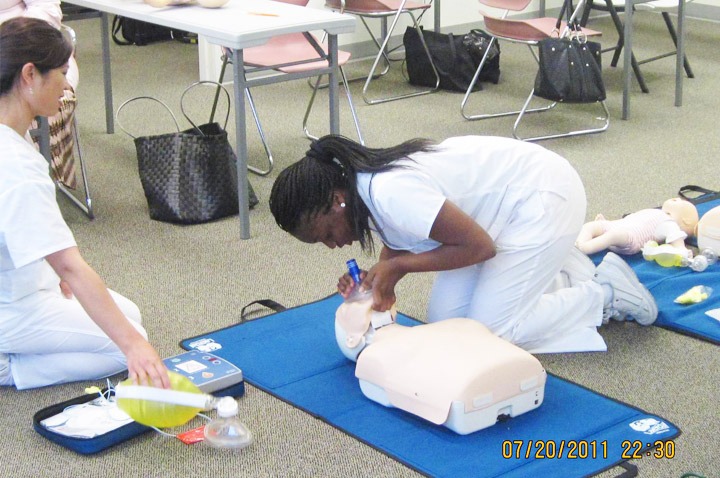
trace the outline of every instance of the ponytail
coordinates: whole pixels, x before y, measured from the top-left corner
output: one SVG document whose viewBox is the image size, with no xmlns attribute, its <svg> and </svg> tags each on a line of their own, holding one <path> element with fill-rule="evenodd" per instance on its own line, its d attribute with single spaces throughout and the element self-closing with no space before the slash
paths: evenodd
<svg viewBox="0 0 720 478">
<path fill-rule="evenodd" d="M 331 210 L 334 190 L 341 190 L 345 191 L 345 201 L 350 213 L 351 225 L 364 251 L 373 252 L 373 242 L 369 223 L 370 217 L 369 210 L 360 197 L 357 188 L 357 174 L 362 173 L 377 173 L 401 167 L 394 162 L 406 158 L 411 154 L 432 149 L 433 143 L 423 139 L 414 139 L 389 148 L 369 148 L 340 135 L 328 135 L 312 142 L 304 158 L 288 167 L 280 173 L 273 186 L 270 199 L 270 209 L 278 225 L 291 234 L 297 230 L 303 221 L 318 213 L 325 213 Z"/>
</svg>

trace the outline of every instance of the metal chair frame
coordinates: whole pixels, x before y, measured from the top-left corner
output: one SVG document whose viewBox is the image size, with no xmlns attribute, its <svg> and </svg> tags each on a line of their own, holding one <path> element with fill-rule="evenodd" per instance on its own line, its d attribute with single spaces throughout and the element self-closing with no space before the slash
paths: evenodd
<svg viewBox="0 0 720 478">
<path fill-rule="evenodd" d="M 327 55 L 312 35 L 306 32 L 302 34 L 318 54 L 317 58 L 302 60 L 272 66 L 256 65 L 247 62 L 243 74 L 260 72 L 269 70 L 282 71 L 287 68 L 300 66 L 304 64 L 315 63 L 319 61 L 328 61 Z M 267 170 L 248 165 L 248 170 L 261 176 L 268 176 L 274 167 L 274 158 L 258 115 L 252 95 L 248 88 L 245 92 L 249 107 L 260 136 L 268 161 Z M 364 143 L 359 123 L 346 76 L 343 68 L 339 65 L 339 69 L 358 137 L 360 144 Z M 310 139 L 318 139 L 315 135 L 311 134 L 308 128 L 308 122 L 320 84 L 322 75 L 317 77 L 309 103 L 303 118 L 302 128 L 306 137 Z M 223 54 L 221 71 L 218 83 L 223 82 L 227 66 L 231 61 L 228 55 Z M 214 117 L 220 93 L 220 86 L 218 86 L 215 96 L 210 117 L 211 123 Z"/>
<path fill-rule="evenodd" d="M 587 24 L 591 10 L 596 10 L 608 12 L 618 33 L 618 41 L 616 45 L 603 50 L 602 52 L 614 51 L 611 63 L 611 67 L 616 67 L 620 57 L 624 44 L 624 27 L 618 13 L 624 13 L 624 6 L 617 5 L 611 0 L 604 0 L 605 6 L 592 0 L 587 0 L 580 22 L 583 27 Z M 635 77 L 643 93 L 650 93 L 640 69 L 640 65 L 668 57 L 677 55 L 677 33 L 668 12 L 662 11 L 661 13 L 676 50 L 638 61 L 633 52 L 631 55 L 631 63 Z M 694 78 L 694 74 L 687 59 L 687 55 L 684 55 L 683 62 L 685 71 L 688 78 Z M 635 10 L 644 10 L 641 3 L 635 6 Z"/>
<path fill-rule="evenodd" d="M 73 153 L 79 165 L 83 191 L 82 198 L 78 198 L 76 194 L 59 180 L 55 180 L 56 188 L 84 213 L 90 219 L 94 219 L 94 213 L 86 166 L 84 161 L 79 137 L 77 116 L 74 113 L 72 122 L 73 148 Z M 50 132 L 48 118 L 39 116 L 36 119 L 38 127 L 30 131 L 30 135 L 37 139 L 40 152 L 46 159 L 50 165 L 52 161 L 52 154 L 50 144 Z M 77 19 L 90 18 L 99 16 L 99 11 L 97 14 L 91 13 L 86 13 L 81 17 L 70 15 L 65 15 L 63 19 L 68 20 Z M 62 28 L 69 35 L 74 45 L 76 42 L 76 36 L 74 30 L 70 27 L 63 24 Z"/>
<path fill-rule="evenodd" d="M 84 192 L 81 200 L 66 186 L 59 180 L 55 180 L 56 188 L 74 204 L 85 213 L 89 219 L 94 219 L 94 213 L 85 163 L 83 159 L 82 151 L 79 140 L 78 125 L 76 116 L 73 116 L 72 132 L 74 144 L 73 153 L 77 158 L 80 169 L 82 183 Z M 36 117 L 38 128 L 30 132 L 31 135 L 37 137 L 41 154 L 45 157 L 50 165 L 52 158 L 49 139 L 50 138 L 49 123 L 47 117 Z"/>
<path fill-rule="evenodd" d="M 600 102 L 604 115 L 596 118 L 603 122 L 601 126 L 566 132 L 530 137 L 521 137 L 519 133 L 520 124 L 525 114 L 551 110 L 557 106 L 557 102 L 552 102 L 548 105 L 534 108 L 528 108 L 534 96 L 534 87 L 531 91 L 521 109 L 517 110 L 494 113 L 482 113 L 472 114 L 468 113 L 467 108 L 470 96 L 482 70 L 493 43 L 500 40 L 527 45 L 536 63 L 539 64 L 539 59 L 535 50 L 540 40 L 533 40 L 516 38 L 492 32 L 490 28 L 486 23 L 486 28 L 492 37 L 461 103 L 461 114 L 467 120 L 480 120 L 508 116 L 517 115 L 512 132 L 514 138 L 525 141 L 535 141 L 597 133 L 607 130 L 609 126 L 609 113 L 605 101 Z M 582 0 L 571 14 L 571 22 L 576 18 L 582 7 L 584 0 Z M 498 20 L 506 20 L 511 10 L 506 9 L 500 17 L 489 17 Z M 556 19 L 545 18 L 555 23 Z M 567 32 L 566 26 L 561 36 Z M 488 19 L 488 15 L 483 15 Z"/>
<path fill-rule="evenodd" d="M 359 17 L 378 50 L 370 70 L 366 76 L 351 79 L 350 81 L 365 80 L 362 93 L 365 104 L 372 105 L 429 94 L 438 91 L 440 83 L 440 78 L 429 50 L 425 42 L 419 22 L 422 17 L 432 6 L 432 0 L 420 7 L 406 8 L 408 0 L 402 0 L 397 10 L 390 9 L 386 10 L 370 11 L 346 5 L 349 0 L 340 0 L 340 7 L 327 3 L 327 7 L 343 13 L 349 13 Z M 436 82 L 434 87 L 419 90 L 413 92 L 384 97 L 371 98 L 369 91 L 372 80 L 382 77 L 389 71 L 391 60 L 389 54 L 388 45 L 392 34 L 402 14 L 408 14 L 412 20 L 413 27 L 417 31 L 436 78 Z M 367 22 L 366 18 L 381 19 L 381 33 L 382 43 L 377 39 Z M 384 67 L 380 72 L 376 72 L 381 60 L 384 60 Z M 417 17 L 413 12 L 421 9 L 421 13 Z M 388 21 L 389 17 L 393 17 L 388 29 Z"/>
</svg>

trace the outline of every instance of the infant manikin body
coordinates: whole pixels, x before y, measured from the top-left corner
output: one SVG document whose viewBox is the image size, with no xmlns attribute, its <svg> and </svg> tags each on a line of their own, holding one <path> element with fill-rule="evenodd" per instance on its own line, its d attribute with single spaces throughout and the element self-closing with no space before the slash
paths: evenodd
<svg viewBox="0 0 720 478">
<path fill-rule="evenodd" d="M 430 324 L 408 327 L 395 323 L 395 311 L 380 313 L 371 310 L 372 298 L 344 303 L 337 309 L 335 325 L 337 342 L 346 357 L 357 362 L 355 375 L 365 396 L 383 405 L 401 409 L 439 425 L 443 425 L 460 434 L 467 434 L 491 426 L 503 415 L 514 417 L 538 407 L 543 402 L 546 373 L 539 361 L 526 351 L 494 335 L 482 323 L 466 318 L 450 319 Z"/>
</svg>

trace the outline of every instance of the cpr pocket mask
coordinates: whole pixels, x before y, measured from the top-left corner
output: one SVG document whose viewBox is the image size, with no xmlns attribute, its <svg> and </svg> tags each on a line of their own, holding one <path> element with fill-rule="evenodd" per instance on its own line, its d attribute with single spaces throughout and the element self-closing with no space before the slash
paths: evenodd
<svg viewBox="0 0 720 478">
<path fill-rule="evenodd" d="M 648 241 L 642 248 L 643 258 L 648 261 L 654 261 L 659 265 L 663 267 L 687 267 L 696 272 L 701 272 L 717 262 L 718 257 L 716 252 L 712 249 L 708 248 L 702 249 L 701 253 L 693 258 L 689 250 L 678 248 L 669 244 L 664 244 L 660 245 L 654 241 Z"/>
</svg>

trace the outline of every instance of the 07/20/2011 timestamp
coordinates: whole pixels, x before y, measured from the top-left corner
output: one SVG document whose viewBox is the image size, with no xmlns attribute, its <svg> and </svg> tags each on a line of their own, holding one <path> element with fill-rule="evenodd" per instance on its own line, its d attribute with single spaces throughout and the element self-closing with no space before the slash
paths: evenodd
<svg viewBox="0 0 720 478">
<path fill-rule="evenodd" d="M 608 441 L 586 440 L 506 440 L 502 442 L 501 452 L 504 459 L 603 459 L 608 458 Z M 648 458 L 671 459 L 675 457 L 675 443 L 671 440 L 657 440 L 653 442 L 645 442 L 638 440 L 626 440 L 621 443 L 621 451 L 620 458 L 623 460 Z"/>
<path fill-rule="evenodd" d="M 584 440 L 506 440 L 502 442 L 502 457 L 505 459 L 531 459 L 595 459 L 600 458 L 605 460 L 608 456 L 608 441 Z"/>
</svg>

